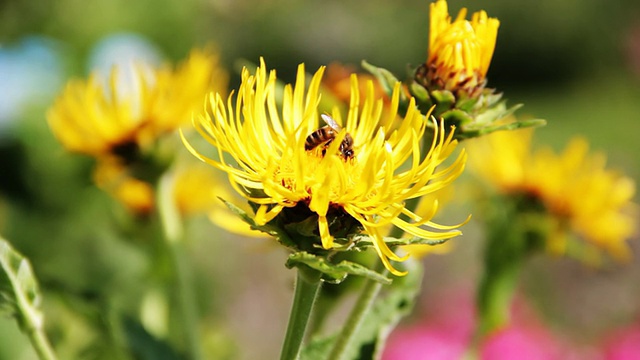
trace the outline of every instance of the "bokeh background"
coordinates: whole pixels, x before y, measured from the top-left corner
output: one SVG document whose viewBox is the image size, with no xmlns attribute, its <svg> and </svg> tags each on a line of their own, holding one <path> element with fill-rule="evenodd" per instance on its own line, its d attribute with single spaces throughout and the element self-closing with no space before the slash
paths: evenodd
<svg viewBox="0 0 640 360">
<path fill-rule="evenodd" d="M 64 308 L 75 307 L 74 298 L 126 303 L 140 294 L 138 283 L 144 279 L 148 259 L 132 241 L 136 230 L 119 217 L 120 228 L 114 231 L 113 201 L 91 183 L 92 159 L 66 153 L 53 137 L 46 124 L 45 112 L 68 78 L 85 77 L 93 70 L 108 71 L 113 64 L 137 58 L 156 64 L 184 59 L 191 48 L 215 44 L 232 76 L 231 87 L 238 85 L 238 59 L 257 62 L 260 56 L 286 80 L 293 80 L 297 64 L 304 61 L 310 71 L 334 61 L 358 65 L 362 59 L 404 76 L 408 64 L 416 65 L 425 60 L 428 40 L 428 1 L 334 0 L 327 1 L 267 0 L 93 0 L 0 0 L 0 232 L 31 260 L 45 292 L 44 304 L 48 323 L 67 322 L 77 325 L 77 340 L 96 335 Z M 561 149 L 572 135 L 585 135 L 593 149 L 607 152 L 609 167 L 618 169 L 637 180 L 640 170 L 640 5 L 636 0 L 457 1 L 449 1 L 451 14 L 465 5 L 471 11 L 483 9 L 501 21 L 496 51 L 488 74 L 489 85 L 504 93 L 510 104 L 524 103 L 519 116 L 548 119 L 547 127 L 538 130 L 534 141 Z M 276 359 L 281 344 L 291 299 L 292 272 L 283 266 L 287 254 L 263 240 L 245 239 L 223 232 L 203 217 L 190 223 L 191 249 L 199 286 L 205 341 L 224 359 Z M 529 262 L 524 271 L 520 292 L 551 332 L 580 348 L 589 348 L 618 328 L 640 323 L 640 247 L 636 238 L 631 240 L 636 259 L 630 264 L 593 269 L 572 260 L 540 256 Z M 480 272 L 481 235 L 476 224 L 469 223 L 449 254 L 425 257 L 425 286 L 414 314 L 406 320 L 407 324 L 429 316 L 435 305 L 450 301 L 446 297 L 472 293 Z M 28 359 L 34 356 L 12 318 L 0 320 L 0 359 Z M 111 303 L 84 310 L 89 315 L 102 318 L 107 328 Z M 466 211 L 464 202 L 454 202 L 453 218 Z M 72 347 L 74 343 L 66 339 L 63 346 Z"/>
</svg>

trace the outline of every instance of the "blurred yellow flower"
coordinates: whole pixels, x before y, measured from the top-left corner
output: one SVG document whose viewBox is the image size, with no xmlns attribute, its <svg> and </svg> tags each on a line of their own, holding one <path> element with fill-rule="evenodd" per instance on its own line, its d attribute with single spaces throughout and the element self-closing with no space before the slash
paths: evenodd
<svg viewBox="0 0 640 360">
<path fill-rule="evenodd" d="M 470 96 L 484 87 L 486 80 L 485 78 L 494 52 L 499 24 L 498 20 L 494 18 L 489 18 L 485 11 L 476 12 L 472 16 L 471 21 L 466 20 L 467 8 L 462 8 L 453 22 L 449 14 L 446 0 L 439 0 L 430 5 L 430 23 L 429 48 L 427 61 L 422 70 L 427 73 L 419 75 L 426 81 L 426 87 L 432 90 L 441 89 L 458 92 L 463 91 Z"/>
<path fill-rule="evenodd" d="M 136 214 L 147 214 L 154 209 L 154 183 L 168 164 L 157 152 L 161 140 L 172 139 L 176 129 L 190 119 L 193 112 L 200 107 L 209 91 L 226 91 L 228 76 L 220 65 L 218 56 L 209 51 L 193 50 L 186 61 L 173 70 L 170 66 L 153 69 L 139 64 L 131 69 L 115 68 L 111 71 L 108 83 L 104 83 L 97 73 L 92 74 L 88 81 L 72 80 L 49 110 L 47 116 L 51 130 L 66 149 L 96 157 L 98 162 L 94 174 L 95 183 L 113 196 Z"/>
<path fill-rule="evenodd" d="M 220 67 L 218 56 L 204 51 L 194 50 L 187 61 L 174 70 L 167 66 L 159 69 L 152 69 L 139 65 L 134 68 L 132 79 L 127 79 L 124 75 L 126 69 L 114 68 L 106 85 L 94 72 L 87 81 L 77 80 L 70 81 L 63 92 L 49 110 L 47 116 L 51 129 L 60 142 L 69 150 L 86 154 L 96 157 L 114 156 L 126 162 L 138 155 L 139 150 L 149 146 L 159 137 L 174 130 L 179 126 L 190 119 L 192 112 L 199 107 L 208 91 L 224 91 L 227 85 L 227 75 Z"/>
<path fill-rule="evenodd" d="M 451 154 L 458 143 L 450 137 L 445 138 L 442 126 L 436 128 L 431 148 L 421 154 L 420 143 L 426 128 L 426 120 L 412 104 L 397 130 L 389 131 L 392 124 L 381 126 L 382 100 L 374 98 L 373 83 L 370 83 L 361 109 L 358 82 L 356 75 L 351 77 L 351 104 L 344 130 L 335 131 L 334 140 L 305 151 L 306 138 L 318 129 L 319 88 L 324 69 L 320 68 L 312 78 L 307 91 L 304 66 L 299 66 L 295 85 L 285 85 L 281 110 L 276 103 L 276 76 L 274 71 L 268 72 L 263 60 L 254 76 L 243 68 L 241 85 L 235 98 L 224 99 L 220 94 L 212 93 L 208 112 L 193 119 L 196 129 L 214 148 L 212 159 L 185 141 L 187 148 L 198 158 L 227 173 L 233 187 L 256 207 L 255 222 L 260 225 L 268 223 L 281 214 L 287 217 L 287 209 L 297 216 L 308 213 L 317 223 L 316 234 L 324 250 L 334 247 L 334 222 L 351 219 L 372 238 L 377 253 L 389 271 L 396 275 L 404 274 L 393 267 L 389 261 L 404 261 L 389 248 L 380 232 L 385 225 L 392 224 L 417 238 L 446 239 L 460 234 L 456 226 L 443 226 L 429 221 L 435 212 L 435 208 L 422 217 L 405 208 L 405 200 L 428 194 L 448 185 L 462 172 L 466 158 L 464 151 L 446 167 L 438 168 Z M 395 124 L 400 87 L 398 83 L 392 96 L 389 117 Z M 353 140 L 353 155 L 346 156 L 343 142 L 349 133 Z M 338 124 L 343 123 L 339 113 L 334 111 L 332 116 Z M 425 229 L 423 225 L 436 229 L 453 231 L 438 232 Z"/>
<path fill-rule="evenodd" d="M 571 231 L 587 241 L 592 246 L 603 249 L 619 260 L 628 260 L 631 254 L 626 241 L 635 233 L 636 225 L 634 214 L 637 209 L 632 201 L 635 191 L 635 184 L 633 180 L 619 173 L 605 169 L 606 157 L 601 153 L 589 153 L 587 141 L 580 137 L 572 139 L 561 154 L 557 154 L 548 148 L 541 148 L 532 153 L 531 146 L 532 130 L 506 132 L 498 132 L 471 142 L 468 147 L 470 155 L 470 168 L 505 194 L 522 195 L 541 204 L 548 213 L 554 217 L 555 230 L 548 234 L 547 246 L 552 252 L 565 253 L 567 244 L 567 231 Z"/>
<path fill-rule="evenodd" d="M 326 73 L 322 81 L 322 86 L 332 94 L 336 99 L 345 104 L 349 104 L 351 96 L 351 74 L 355 73 L 355 67 L 336 62 L 332 62 L 327 66 Z M 375 98 L 382 98 L 386 101 L 389 100 L 379 82 L 375 81 L 375 77 L 372 75 L 367 73 L 358 74 L 358 80 L 360 93 L 360 97 L 365 97 L 368 85 L 367 84 L 372 80 L 374 84 L 374 94 Z"/>
</svg>

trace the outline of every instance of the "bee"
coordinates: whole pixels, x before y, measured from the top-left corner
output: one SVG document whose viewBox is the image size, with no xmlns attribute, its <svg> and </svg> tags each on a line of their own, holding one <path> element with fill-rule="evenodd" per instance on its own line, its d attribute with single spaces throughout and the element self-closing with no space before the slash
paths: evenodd
<svg viewBox="0 0 640 360">
<path fill-rule="evenodd" d="M 333 118 L 326 114 L 320 114 L 326 125 L 320 128 L 308 135 L 305 142 L 305 150 L 310 151 L 317 147 L 323 145 L 322 154 L 324 157 L 326 150 L 335 138 L 337 134 L 341 129 L 337 122 Z M 353 158 L 354 154 L 353 145 L 353 139 L 350 134 L 347 133 L 339 146 L 339 150 L 342 157 L 346 160 Z"/>
</svg>

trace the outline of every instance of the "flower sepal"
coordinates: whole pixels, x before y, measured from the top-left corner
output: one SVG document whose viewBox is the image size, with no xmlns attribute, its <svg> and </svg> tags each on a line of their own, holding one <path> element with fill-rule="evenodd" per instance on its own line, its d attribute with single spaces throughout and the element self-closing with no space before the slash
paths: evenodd
<svg viewBox="0 0 640 360">
<path fill-rule="evenodd" d="M 455 93 L 449 90 L 436 88 L 430 89 L 419 82 L 416 78 L 416 69 L 409 69 L 409 80 L 404 82 L 405 88 L 408 94 L 415 99 L 415 103 L 422 114 L 430 114 L 438 119 L 442 119 L 445 123 L 445 129 L 455 125 L 456 131 L 454 136 L 458 140 L 468 139 L 485 135 L 497 131 L 523 128 L 544 126 L 547 121 L 540 119 L 519 120 L 503 121 L 523 106 L 519 104 L 508 107 L 501 93 L 495 93 L 494 89 L 484 88 L 474 94 L 468 94 L 462 91 Z M 362 67 L 373 75 L 382 86 L 385 91 L 390 96 L 393 90 L 393 85 L 399 80 L 388 70 L 371 64 L 362 60 Z M 409 97 L 403 93 L 399 100 L 399 110 L 405 113 L 409 106 Z"/>
<path fill-rule="evenodd" d="M 343 260 L 337 263 L 333 263 L 328 259 L 336 252 L 344 252 L 361 251 L 375 247 L 374 239 L 365 235 L 353 235 L 343 229 L 351 227 L 345 225 L 345 221 L 337 216 L 331 216 L 330 227 L 343 227 L 342 232 L 337 232 L 332 249 L 323 249 L 317 230 L 317 217 L 310 216 L 298 221 L 292 221 L 292 214 L 300 215 L 301 211 L 290 211 L 289 215 L 284 211 L 272 221 L 264 225 L 259 225 L 252 216 L 232 203 L 220 198 L 232 212 L 236 214 L 253 229 L 275 237 L 277 241 L 292 251 L 286 263 L 287 268 L 310 268 L 322 273 L 323 281 L 338 284 L 345 280 L 348 275 L 362 276 L 387 285 L 392 281 L 385 276 L 363 265 L 347 260 Z M 391 238 L 384 238 L 391 246 L 417 244 L 438 245 L 449 240 L 429 240 L 416 237 L 399 239 Z"/>
<path fill-rule="evenodd" d="M 382 87 L 386 94 L 390 97 L 393 95 L 394 88 L 398 82 L 401 82 L 392 72 L 384 68 L 373 65 L 362 59 L 361 66 L 374 76 Z M 405 93 L 401 92 L 400 95 L 400 103 L 408 104 L 409 100 Z"/>
<path fill-rule="evenodd" d="M 312 254 L 304 251 L 296 252 L 290 255 L 286 263 L 287 268 L 310 268 L 323 273 L 322 279 L 326 282 L 338 284 L 345 280 L 348 275 L 355 275 L 364 277 L 387 285 L 393 282 L 389 278 L 362 265 L 342 259 L 339 263 L 331 263 L 326 257 Z"/>
<path fill-rule="evenodd" d="M 230 202 L 229 202 L 224 199 L 219 197 L 220 200 L 235 214 L 243 221 L 249 225 L 252 230 L 259 231 L 274 237 L 277 241 L 283 245 L 288 248 L 295 248 L 295 244 L 293 242 L 289 237 L 285 231 L 269 224 L 262 225 L 258 225 L 253 217 L 245 212 L 244 210 Z"/>
<path fill-rule="evenodd" d="M 429 90 L 412 79 L 408 87 L 410 94 L 416 98 L 416 103 L 422 113 L 426 113 L 433 107 L 432 115 L 444 121 L 447 128 L 451 126 L 456 126 L 455 139 L 462 140 L 482 136 L 500 130 L 512 130 L 520 128 L 544 126 L 547 122 L 541 119 L 519 120 L 511 120 L 508 124 L 503 120 L 508 118 L 523 105 L 519 104 L 508 107 L 501 93 L 494 93 L 494 89 L 483 89 L 476 98 L 463 93 L 456 96 L 452 91 L 439 89 Z"/>
</svg>

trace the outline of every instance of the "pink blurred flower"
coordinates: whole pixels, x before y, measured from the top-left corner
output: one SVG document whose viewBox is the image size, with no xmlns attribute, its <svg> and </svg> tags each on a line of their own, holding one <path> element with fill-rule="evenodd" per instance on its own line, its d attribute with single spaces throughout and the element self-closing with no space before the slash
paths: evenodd
<svg viewBox="0 0 640 360">
<path fill-rule="evenodd" d="M 554 339 L 552 335 L 543 329 L 530 326 L 515 325 L 504 329 L 490 336 L 483 345 L 481 351 L 481 358 L 485 360 L 509 360 L 513 359 L 526 360 L 547 360 L 564 359 L 563 352 L 559 343 Z"/>
<path fill-rule="evenodd" d="M 636 325 L 619 332 L 609 340 L 605 346 L 605 360 L 636 360 L 640 359 L 640 325 Z"/>
<path fill-rule="evenodd" d="M 384 360 L 460 360 L 466 351 L 472 336 L 475 324 L 475 310 L 471 291 L 464 289 L 453 289 L 443 293 L 438 299 L 434 299 L 426 306 L 424 319 L 411 326 L 400 327 L 392 333 L 387 342 L 382 358 Z"/>
<path fill-rule="evenodd" d="M 428 359 L 441 360 L 459 360 L 465 352 L 467 343 L 467 339 L 461 337 L 455 333 L 429 325 L 415 325 L 409 328 L 404 328 L 394 332 L 389 339 L 382 357 L 383 360 L 424 360 Z"/>
</svg>

